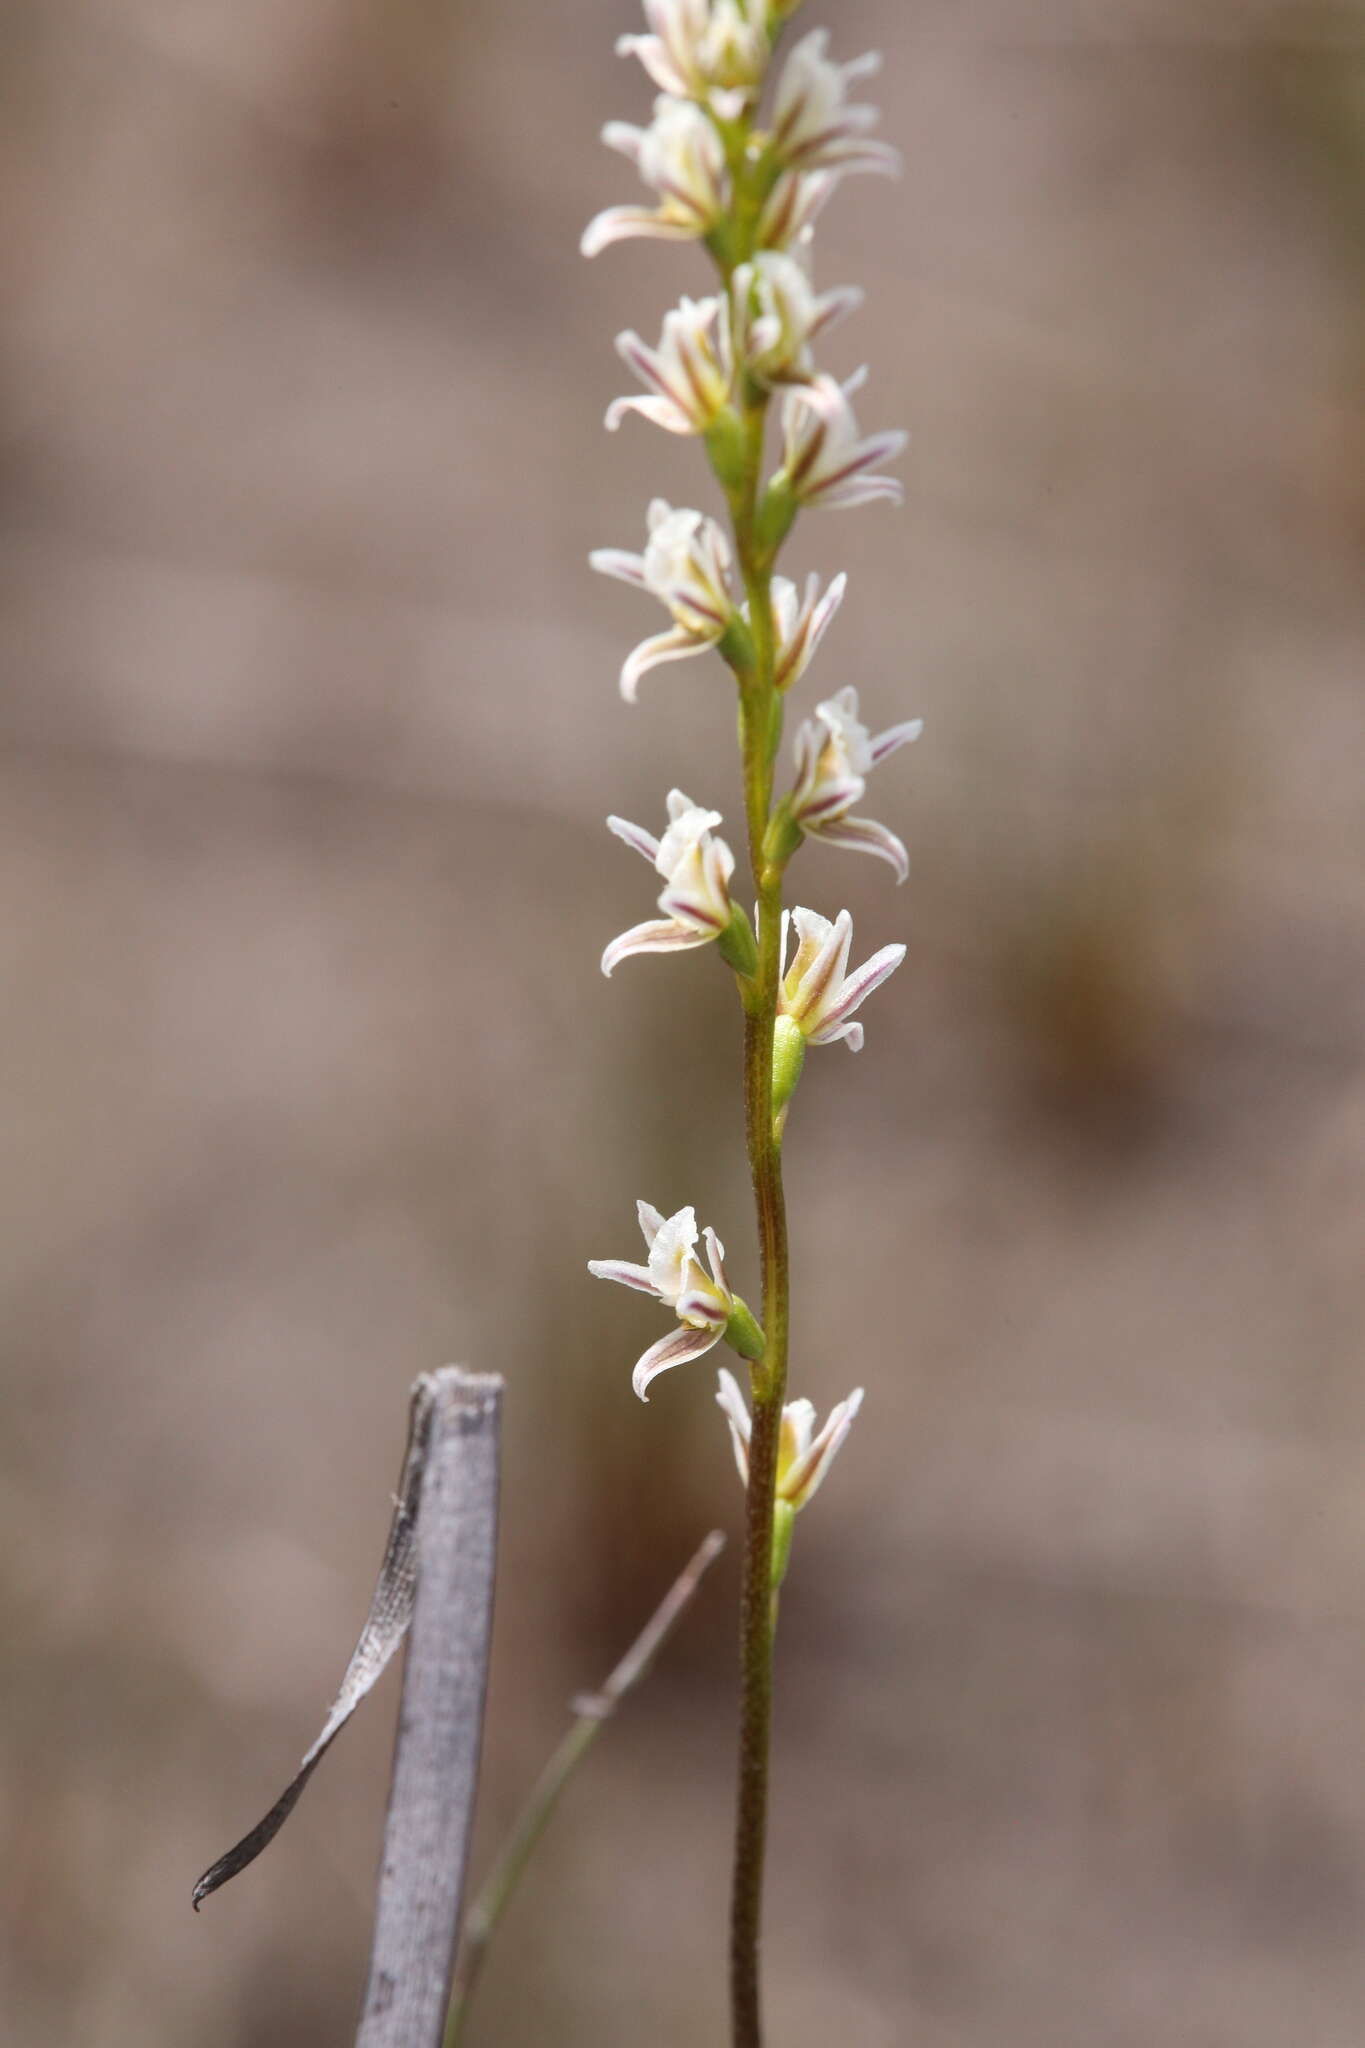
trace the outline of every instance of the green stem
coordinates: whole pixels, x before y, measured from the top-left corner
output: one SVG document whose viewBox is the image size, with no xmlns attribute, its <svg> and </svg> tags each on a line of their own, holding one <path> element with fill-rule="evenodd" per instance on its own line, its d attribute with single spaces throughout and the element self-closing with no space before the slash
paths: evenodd
<svg viewBox="0 0 1365 2048">
<path fill-rule="evenodd" d="M 716 1530 L 709 1534 L 598 1693 L 573 1702 L 575 1718 L 543 1768 L 466 1919 L 462 1932 L 442 2048 L 459 2048 L 472 1995 L 480 1975 L 491 1939 L 566 1785 L 624 1695 L 647 1674 L 655 1656 L 691 1600 L 705 1572 L 724 1546 L 724 1534 Z"/>
<path fill-rule="evenodd" d="M 741 703 L 741 739 L 748 834 L 758 905 L 758 965 L 745 1017 L 744 1087 L 746 1135 L 762 1258 L 764 1357 L 751 1368 L 752 1415 L 741 1606 L 741 1715 L 730 1955 L 733 2048 L 760 2048 L 762 2036 L 759 1956 L 767 1819 L 775 1615 L 771 1581 L 777 1460 L 786 1380 L 789 1282 L 787 1234 L 780 1145 L 774 1130 L 773 1051 L 781 962 L 782 868 L 765 858 L 764 847 L 772 802 L 774 724 L 779 704 L 773 683 L 774 643 L 769 566 L 756 555 L 752 511 L 761 455 L 762 413 L 758 414 L 751 496 L 735 527 L 750 609 L 756 663 Z"/>
<path fill-rule="evenodd" d="M 741 1602 L 741 1689 L 738 1776 L 730 1938 L 730 1977 L 733 2048 L 761 2048 L 760 1942 L 767 1819 L 776 1611 L 773 1577 L 776 1474 L 787 1370 L 789 1271 L 780 1135 L 774 1125 L 774 1041 L 781 969 L 783 856 L 768 853 L 774 762 L 782 705 L 775 683 L 775 635 L 770 582 L 776 546 L 760 532 L 759 507 L 769 392 L 749 384 L 741 395 L 742 440 L 736 472 L 717 475 L 727 496 L 748 603 L 753 660 L 735 671 L 740 691 L 740 737 L 749 852 L 758 907 L 757 968 L 745 987 L 744 1089 L 746 1140 L 761 1245 L 764 1354 L 750 1365 L 752 1411 Z M 727 292 L 736 266 L 754 256 L 761 211 L 780 167 L 771 153 L 750 156 L 751 118 L 720 127 L 735 194 L 729 219 L 709 242 Z M 782 23 L 770 21 L 776 41 Z"/>
</svg>

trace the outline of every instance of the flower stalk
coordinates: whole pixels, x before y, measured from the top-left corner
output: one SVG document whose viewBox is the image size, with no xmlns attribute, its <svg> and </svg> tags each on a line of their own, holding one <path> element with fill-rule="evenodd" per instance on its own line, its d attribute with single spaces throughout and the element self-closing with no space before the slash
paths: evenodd
<svg viewBox="0 0 1365 2048">
<path fill-rule="evenodd" d="M 718 271 L 716 292 L 666 315 L 657 348 L 629 331 L 617 347 L 647 393 L 615 401 L 607 420 L 614 427 L 630 412 L 671 433 L 698 437 L 729 511 L 729 535 L 710 516 L 654 501 L 643 555 L 597 550 L 592 566 L 639 587 L 665 605 L 673 624 L 628 657 L 619 682 L 628 703 L 646 671 L 713 650 L 732 672 L 738 696 L 740 768 L 756 927 L 730 899 L 733 856 L 711 833 L 721 818 L 673 791 L 663 841 L 615 818 L 610 825 L 664 876 L 663 921 L 634 928 L 606 949 L 604 971 L 630 953 L 714 948 L 735 974 L 743 1012 L 743 1118 L 760 1258 L 760 1318 L 731 1289 L 715 1231 L 706 1231 L 710 1278 L 696 1261 L 697 1228 L 690 1208 L 667 1219 L 641 1203 L 650 1266 L 594 1260 L 592 1271 L 651 1294 L 674 1310 L 680 1327 L 652 1346 L 635 1366 L 635 1390 L 723 1342 L 747 1361 L 750 1408 L 727 1372 L 721 1394 L 746 1490 L 741 1606 L 739 1763 L 730 1940 L 731 2037 L 736 2048 L 761 2048 L 759 1964 L 778 1588 L 788 1567 L 797 1510 L 812 1496 L 859 1407 L 862 1389 L 837 1406 L 818 1437 L 809 1402 L 787 1403 L 790 1276 L 782 1139 L 808 1045 L 863 1042 L 850 1014 L 901 962 L 904 946 L 887 946 L 848 975 L 851 919 L 784 905 L 785 870 L 810 837 L 878 856 L 904 875 L 905 848 L 885 826 L 848 816 L 873 765 L 918 731 L 908 722 L 873 739 L 858 721 L 856 691 L 832 697 L 798 735 L 796 787 L 774 801 L 785 697 L 812 661 L 845 593 L 845 577 L 809 578 L 804 594 L 775 570 L 779 552 L 800 513 L 900 498 L 900 486 L 880 470 L 904 445 L 900 433 L 861 434 L 850 402 L 863 373 L 841 383 L 815 365 L 812 343 L 861 302 L 851 287 L 817 295 L 808 268 L 813 223 L 846 175 L 895 168 L 896 152 L 867 134 L 877 115 L 847 97 L 877 60 L 831 61 L 823 30 L 802 36 L 769 80 L 780 35 L 800 0 L 643 0 L 649 33 L 619 43 L 663 90 L 648 130 L 612 124 L 604 138 L 632 160 L 659 204 L 608 209 L 584 233 L 585 255 L 632 235 L 701 243 Z M 778 440 L 776 468 L 765 473 L 769 438 Z"/>
</svg>

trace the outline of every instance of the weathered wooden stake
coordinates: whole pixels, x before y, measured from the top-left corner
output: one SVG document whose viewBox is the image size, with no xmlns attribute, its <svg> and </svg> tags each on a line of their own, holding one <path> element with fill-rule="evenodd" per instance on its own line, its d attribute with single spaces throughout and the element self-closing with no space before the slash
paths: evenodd
<svg viewBox="0 0 1365 2048">
<path fill-rule="evenodd" d="M 489 1650 L 496 1543 L 502 1380 L 452 1367 L 428 1376 L 433 1402 L 421 1487 L 415 1604 L 407 1652 L 367 1991 L 355 2048 L 440 2048 L 445 2021 L 476 1791 Z"/>
</svg>

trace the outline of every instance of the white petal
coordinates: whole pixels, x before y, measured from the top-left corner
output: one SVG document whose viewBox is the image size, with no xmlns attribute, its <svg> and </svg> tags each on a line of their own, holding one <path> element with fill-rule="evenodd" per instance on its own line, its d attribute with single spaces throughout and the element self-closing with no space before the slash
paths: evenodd
<svg viewBox="0 0 1365 2048">
<path fill-rule="evenodd" d="M 897 969 L 905 957 L 906 947 L 902 944 L 896 944 L 881 949 L 843 982 L 836 997 L 823 1012 L 818 1028 L 809 1034 L 810 1044 L 824 1044 L 849 1035 L 845 1028 L 846 1022 L 869 995 Z M 859 1049 L 849 1037 L 852 1049 Z"/>
<path fill-rule="evenodd" d="M 748 1450 L 752 1422 L 737 1381 L 727 1368 L 721 1367 L 718 1373 L 718 1391 L 715 1398 L 728 1424 L 737 1467 L 742 1484 L 747 1488 L 748 1480 Z"/>
<path fill-rule="evenodd" d="M 813 657 L 841 604 L 847 588 L 847 574 L 841 571 L 831 581 L 823 597 L 815 607 L 811 617 L 808 660 Z"/>
<path fill-rule="evenodd" d="M 596 549 L 589 554 L 589 565 L 594 570 L 626 582 L 640 588 L 647 588 L 643 555 L 617 549 Z"/>
<path fill-rule="evenodd" d="M 807 1019 L 817 1028 L 806 1032 L 812 1043 L 817 1041 L 818 1029 L 843 991 L 843 978 L 852 936 L 852 916 L 843 909 L 832 925 L 815 913 L 798 907 L 794 914 L 800 945 L 793 973 L 804 951 L 807 956 L 791 999 L 792 1012 L 805 1030 Z"/>
<path fill-rule="evenodd" d="M 902 486 L 894 478 L 864 474 L 899 455 L 907 444 L 908 435 L 900 430 L 891 430 L 866 438 L 854 446 L 838 469 L 825 471 L 809 492 L 810 502 L 828 505 L 857 503 L 868 497 L 884 496 L 899 499 L 903 496 Z"/>
<path fill-rule="evenodd" d="M 811 330 L 812 335 L 826 331 L 861 308 L 866 295 L 860 288 L 849 286 L 835 289 L 821 296 L 817 303 L 817 314 Z"/>
<path fill-rule="evenodd" d="M 782 1495 L 798 1509 L 805 1506 L 817 1491 L 847 1435 L 864 1399 L 864 1389 L 856 1388 L 847 1398 L 832 1409 L 824 1427 L 808 1447 L 799 1461 L 784 1474 Z"/>
<path fill-rule="evenodd" d="M 603 126 L 600 138 L 604 145 L 638 165 L 642 145 L 647 131 L 637 125 L 620 121 L 610 121 Z"/>
<path fill-rule="evenodd" d="M 871 743 L 873 765 L 877 764 L 904 745 L 919 739 L 923 730 L 923 720 L 917 718 L 894 726 L 876 736 Z"/>
<path fill-rule="evenodd" d="M 611 1280 L 659 1299 L 658 1293 L 647 1267 L 626 1261 L 612 1260 L 595 1260 L 588 1262 L 588 1270 L 593 1276 Z"/>
<path fill-rule="evenodd" d="M 662 1298 L 673 1304 L 688 1283 L 689 1270 L 695 1265 L 695 1252 L 698 1234 L 694 1208 L 689 1204 L 662 1222 L 650 1247 L 649 1266 L 654 1283 Z"/>
<path fill-rule="evenodd" d="M 680 97 L 686 96 L 688 89 L 687 81 L 672 63 L 665 46 L 657 36 L 639 35 L 621 35 L 615 43 L 615 53 L 621 56 L 636 55 L 651 79 L 666 93 Z"/>
<path fill-rule="evenodd" d="M 816 1411 L 812 1402 L 804 1397 L 786 1403 L 782 1412 L 779 1451 L 779 1469 L 783 1476 L 803 1457 L 809 1448 L 815 1432 Z"/>
<path fill-rule="evenodd" d="M 654 1240 L 666 1220 L 661 1213 L 650 1204 L 642 1200 L 637 1200 L 637 1215 L 647 1248 L 652 1249 Z"/>
<path fill-rule="evenodd" d="M 865 793 L 865 784 L 862 777 L 855 775 L 840 776 L 828 775 L 820 779 L 811 795 L 794 807 L 794 819 L 807 833 L 820 834 L 824 830 L 823 821 L 832 817 L 838 817 Z"/>
<path fill-rule="evenodd" d="M 623 666 L 620 677 L 620 688 L 623 699 L 632 704 L 637 701 L 639 680 L 651 669 L 662 664 L 706 652 L 711 642 L 699 639 L 678 626 L 641 643 L 634 649 Z"/>
<path fill-rule="evenodd" d="M 695 239 L 701 231 L 699 224 L 687 224 L 666 218 L 648 208 L 628 205 L 605 209 L 591 220 L 581 237 L 580 248 L 583 257 L 592 258 L 613 243 L 630 238 L 649 238 L 670 240 Z"/>
<path fill-rule="evenodd" d="M 698 1329 L 685 1325 L 680 1325 L 651 1347 L 638 1361 L 632 1375 L 633 1390 L 643 1400 L 647 1400 L 647 1388 L 658 1375 L 671 1368 L 691 1361 L 704 1355 L 720 1341 L 723 1329 Z"/>
<path fill-rule="evenodd" d="M 659 848 L 659 841 L 643 829 L 613 814 L 605 820 L 611 832 L 643 857 L 653 867 Z"/>
<path fill-rule="evenodd" d="M 672 920 L 642 923 L 622 934 L 604 950 L 600 970 L 608 978 L 623 960 L 637 954 L 672 952 L 694 948 L 714 941 L 716 934 L 712 931 L 698 931 L 677 923 Z"/>
<path fill-rule="evenodd" d="M 886 827 L 873 820 L 841 817 L 822 823 L 818 817 L 800 820 L 803 830 L 829 844 L 849 850 L 866 853 L 886 860 L 892 867 L 900 884 L 906 880 L 909 870 L 909 857 L 903 842 Z"/>
<path fill-rule="evenodd" d="M 878 500 L 900 505 L 904 499 L 904 487 L 897 479 L 879 474 L 854 476 L 845 481 L 823 487 L 808 498 L 813 507 L 829 510 L 852 509 Z"/>
<path fill-rule="evenodd" d="M 699 430 L 673 400 L 660 396 L 632 396 L 619 398 L 609 406 L 603 423 L 608 431 L 616 431 L 627 413 L 636 412 L 664 430 L 677 435 L 693 435 Z"/>
</svg>

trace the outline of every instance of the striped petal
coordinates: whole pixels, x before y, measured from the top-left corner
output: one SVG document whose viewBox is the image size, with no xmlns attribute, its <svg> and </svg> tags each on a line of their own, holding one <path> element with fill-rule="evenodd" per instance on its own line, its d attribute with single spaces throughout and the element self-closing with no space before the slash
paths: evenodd
<svg viewBox="0 0 1365 2048">
<path fill-rule="evenodd" d="M 747 1489 L 749 1474 L 748 1456 L 752 1422 L 737 1381 L 729 1370 L 723 1367 L 718 1370 L 718 1390 L 715 1398 L 728 1424 L 737 1468 L 742 1483 Z"/>
<path fill-rule="evenodd" d="M 697 431 L 689 417 L 671 398 L 660 396 L 631 396 L 615 399 L 606 412 L 604 423 L 607 430 L 613 432 L 617 431 L 626 415 L 632 412 L 637 413 L 665 431 L 682 436 L 691 435 Z"/>
<path fill-rule="evenodd" d="M 655 1344 L 638 1360 L 632 1375 L 633 1390 L 641 1400 L 648 1400 L 647 1387 L 663 1372 L 701 1357 L 721 1340 L 724 1326 L 701 1329 L 681 1324 Z"/>
<path fill-rule="evenodd" d="M 909 874 L 909 861 L 907 849 L 899 837 L 877 821 L 840 816 L 822 822 L 818 814 L 802 818 L 802 829 L 826 843 L 847 850 L 866 853 L 884 860 L 894 869 L 898 883 L 904 883 Z"/>
<path fill-rule="evenodd" d="M 871 746 L 872 765 L 877 765 L 902 746 L 915 741 L 921 736 L 923 729 L 923 719 L 914 719 L 892 727 L 872 739 Z"/>
<path fill-rule="evenodd" d="M 626 582 L 638 588 L 647 588 L 644 556 L 623 550 L 603 548 L 592 551 L 589 556 L 589 565 L 593 570 Z"/>
<path fill-rule="evenodd" d="M 621 670 L 619 685 L 623 699 L 632 705 L 638 701 L 638 688 L 641 678 L 655 667 L 705 652 L 712 642 L 702 639 L 680 627 L 674 627 L 639 644 L 628 657 Z"/>
<path fill-rule="evenodd" d="M 645 830 L 615 815 L 610 815 L 605 822 L 611 832 L 653 865 L 659 853 L 660 842 Z"/>
<path fill-rule="evenodd" d="M 836 1404 L 823 1427 L 783 1474 L 780 1485 L 782 1497 L 796 1510 L 803 1508 L 815 1494 L 847 1436 L 863 1402 L 864 1390 L 858 1387 L 843 1401 Z"/>
<path fill-rule="evenodd" d="M 622 934 L 604 950 L 600 970 L 608 978 L 623 960 L 637 954 L 673 952 L 695 948 L 713 942 L 716 935 L 713 931 L 699 931 L 669 919 L 643 923 Z"/>
<path fill-rule="evenodd" d="M 645 238 L 671 240 L 695 239 L 701 231 L 700 226 L 672 218 L 662 213 L 640 206 L 623 205 L 605 209 L 591 220 L 581 237 L 580 248 L 583 257 L 592 258 L 612 244 L 629 238 Z"/>
<path fill-rule="evenodd" d="M 860 1026 L 848 1026 L 847 1021 L 869 995 L 897 969 L 904 959 L 907 948 L 902 944 L 894 944 L 881 949 L 843 982 L 832 1002 L 823 1010 L 818 1028 L 809 1034 L 810 1044 L 823 1044 L 844 1038 L 855 1051 L 861 1049 L 862 1035 Z"/>
<path fill-rule="evenodd" d="M 588 1271 L 596 1277 L 607 1279 L 658 1298 L 658 1293 L 647 1267 L 625 1261 L 611 1260 L 594 1260 L 588 1262 Z"/>
</svg>

